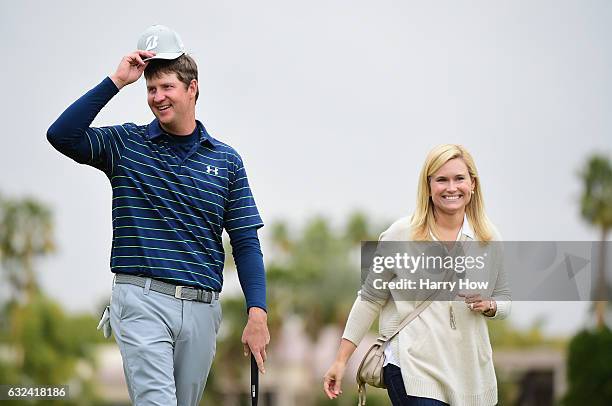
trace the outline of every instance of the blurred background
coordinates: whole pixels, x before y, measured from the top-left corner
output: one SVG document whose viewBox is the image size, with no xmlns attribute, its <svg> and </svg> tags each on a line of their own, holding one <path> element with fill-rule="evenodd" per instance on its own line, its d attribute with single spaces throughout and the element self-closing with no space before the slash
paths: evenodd
<svg viewBox="0 0 612 406">
<path fill-rule="evenodd" d="M 388 1 L 232 2 L 121 2 L 113 0 L 92 4 L 74 1 L 45 1 L 0 2 L 0 24 L 3 88 L 0 108 L 4 132 L 0 143 L 0 384 L 70 385 L 71 400 L 38 404 L 95 405 L 129 405 L 119 353 L 113 339 L 106 340 L 94 329 L 110 294 L 111 190 L 104 174 L 61 157 L 46 141 L 46 129 L 69 104 L 113 72 L 123 55 L 135 49 L 139 34 L 152 24 L 164 24 L 176 30 L 199 65 L 200 93 L 196 114 L 213 136 L 235 147 L 244 159 L 254 194 L 266 225 L 260 232 L 267 270 L 269 321 L 272 337 L 266 376 L 262 377 L 262 406 L 355 404 L 354 369 L 376 328 L 354 356 L 342 398 L 332 402 L 323 398 L 321 378 L 334 357 L 344 323 L 359 286 L 359 241 L 374 239 L 397 218 L 410 214 L 414 206 L 418 173 L 428 151 L 440 143 L 461 143 L 471 151 L 479 168 L 488 214 L 507 241 L 609 241 L 612 218 L 612 124 L 611 33 L 612 3 L 605 1 Z M 500 405 L 607 404 L 612 403 L 612 339 L 609 303 L 611 256 L 607 256 L 597 302 L 515 302 L 509 320 L 489 322 L 500 391 Z M 242 357 L 240 336 L 245 323 L 245 305 L 228 249 L 223 298 L 224 319 L 203 404 L 248 405 L 248 359 Z M 122 90 L 95 119 L 94 125 L 152 121 L 142 80 Z M 384 392 L 371 390 L 367 404 L 388 405 Z"/>
</svg>

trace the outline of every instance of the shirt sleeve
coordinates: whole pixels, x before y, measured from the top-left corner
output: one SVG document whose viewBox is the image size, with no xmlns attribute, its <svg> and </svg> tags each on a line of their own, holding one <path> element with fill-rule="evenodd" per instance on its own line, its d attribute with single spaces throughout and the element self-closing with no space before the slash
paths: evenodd
<svg viewBox="0 0 612 406">
<path fill-rule="evenodd" d="M 68 107 L 50 127 L 47 132 L 47 139 L 55 149 L 79 163 L 90 165 L 111 175 L 125 148 L 125 139 L 127 132 L 123 126 L 116 126 L 99 128 L 89 127 L 99 112 L 119 90 L 108 76 L 99 84 Z"/>
<path fill-rule="evenodd" d="M 256 228 L 243 228 L 229 233 L 232 247 L 232 252 L 236 266 L 241 287 L 244 293 L 247 307 L 247 311 L 252 307 L 258 307 L 267 311 L 266 302 L 266 287 L 265 272 L 262 253 L 258 237 Z"/>
<path fill-rule="evenodd" d="M 232 165 L 234 170 L 229 173 L 229 187 L 228 200 L 224 216 L 224 228 L 229 234 L 234 231 L 242 229 L 253 228 L 257 229 L 264 225 L 259 213 L 250 188 L 246 172 L 241 160 L 239 160 Z"/>
</svg>

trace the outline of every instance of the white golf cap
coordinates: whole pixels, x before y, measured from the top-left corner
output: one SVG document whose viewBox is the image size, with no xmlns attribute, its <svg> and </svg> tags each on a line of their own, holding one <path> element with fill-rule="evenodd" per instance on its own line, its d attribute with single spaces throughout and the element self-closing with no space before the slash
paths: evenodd
<svg viewBox="0 0 612 406">
<path fill-rule="evenodd" d="M 138 40 L 137 49 L 145 51 L 151 51 L 156 53 L 155 57 L 144 59 L 145 62 L 154 59 L 163 59 L 170 60 L 178 58 L 185 53 L 184 47 L 183 43 L 178 34 L 166 26 L 160 25 L 153 25 L 143 32 Z"/>
</svg>

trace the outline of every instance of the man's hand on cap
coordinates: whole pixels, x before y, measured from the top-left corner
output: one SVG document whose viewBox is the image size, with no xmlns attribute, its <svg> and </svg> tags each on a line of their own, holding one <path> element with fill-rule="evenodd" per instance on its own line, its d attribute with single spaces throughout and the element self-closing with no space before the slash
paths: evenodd
<svg viewBox="0 0 612 406">
<path fill-rule="evenodd" d="M 143 59 L 149 58 L 155 55 L 155 53 L 150 51 L 142 51 L 138 50 L 123 57 L 115 73 L 110 76 L 111 79 L 117 87 L 119 89 L 136 81 L 140 78 L 149 62 L 144 62 Z"/>
</svg>

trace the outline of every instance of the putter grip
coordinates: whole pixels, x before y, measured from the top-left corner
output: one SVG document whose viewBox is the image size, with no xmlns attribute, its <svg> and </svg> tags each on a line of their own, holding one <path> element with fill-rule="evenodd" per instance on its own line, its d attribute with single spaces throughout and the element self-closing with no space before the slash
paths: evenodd
<svg viewBox="0 0 612 406">
<path fill-rule="evenodd" d="M 255 358 L 253 354 L 251 354 L 251 386 L 250 390 L 251 394 L 251 401 L 252 406 L 257 406 L 258 402 L 259 382 L 258 367 Z"/>
</svg>

